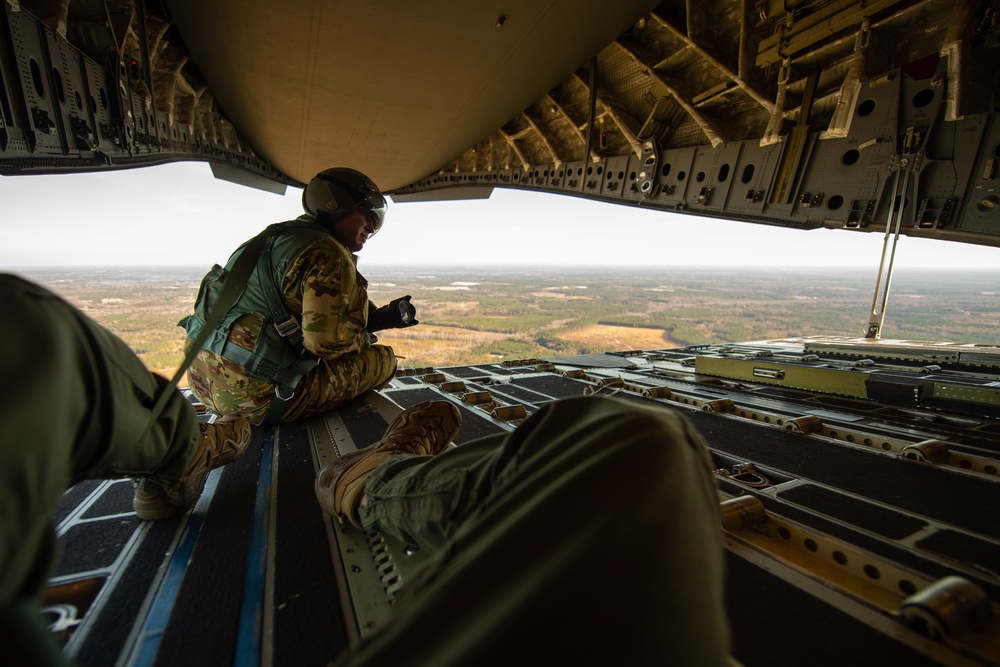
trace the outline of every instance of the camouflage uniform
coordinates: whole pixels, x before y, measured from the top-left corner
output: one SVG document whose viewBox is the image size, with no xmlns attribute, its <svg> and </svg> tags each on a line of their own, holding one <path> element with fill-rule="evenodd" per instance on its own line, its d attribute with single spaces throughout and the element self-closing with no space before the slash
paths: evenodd
<svg viewBox="0 0 1000 667">
<path fill-rule="evenodd" d="M 371 344 L 372 337 L 366 330 L 369 304 L 366 281 L 356 268 L 357 258 L 333 237 L 324 237 L 311 243 L 295 258 L 283 279 L 282 294 L 288 313 L 301 321 L 304 351 L 320 359 L 318 365 L 301 379 L 285 407 L 279 421 L 287 422 L 323 413 L 347 403 L 365 392 L 385 386 L 395 373 L 396 358 L 391 347 Z M 252 376 L 240 365 L 204 348 L 197 356 L 188 372 L 189 386 L 198 398 L 218 414 L 240 414 L 258 425 L 263 420 L 275 395 L 276 384 Z M 258 314 L 246 314 L 237 319 L 229 334 L 228 341 L 246 350 L 252 350 L 261 332 L 263 320 Z"/>
<path fill-rule="evenodd" d="M 724 562 L 718 492 L 711 471 L 715 466 L 703 440 L 682 414 L 653 403 L 604 397 L 579 397 L 547 403 L 511 433 L 477 439 L 446 450 L 436 456 L 400 455 L 389 458 L 368 476 L 359 513 L 363 527 L 417 547 L 430 557 L 394 598 L 391 617 L 371 639 L 336 662 L 334 667 L 405 664 L 464 665 L 559 664 L 596 665 L 728 665 L 729 634 L 724 609 Z M 636 566 L 643 554 L 655 554 L 653 567 Z"/>
<path fill-rule="evenodd" d="M 0 332 L 0 579 L 0 640 L 6 665 L 65 664 L 37 612 L 37 602 L 56 560 L 57 541 L 51 518 L 68 487 L 84 479 L 111 479 L 124 476 L 145 477 L 163 486 L 172 486 L 181 476 L 198 447 L 198 419 L 189 402 L 174 389 L 156 420 L 151 422 L 152 409 L 167 380 L 150 373 L 125 343 L 46 289 L 15 276 L 0 273 L 0 306 L 8 323 Z"/>
</svg>

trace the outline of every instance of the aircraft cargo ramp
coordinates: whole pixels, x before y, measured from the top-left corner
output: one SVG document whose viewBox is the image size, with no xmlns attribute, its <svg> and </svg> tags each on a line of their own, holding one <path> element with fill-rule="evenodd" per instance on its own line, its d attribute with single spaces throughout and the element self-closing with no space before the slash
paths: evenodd
<svg viewBox="0 0 1000 667">
<path fill-rule="evenodd" d="M 483 435 L 511 430 L 547 401 L 597 393 L 660 403 L 683 411 L 705 438 L 714 460 L 723 510 L 727 576 L 726 602 L 735 660 L 745 665 L 1000 665 L 1000 371 L 1000 347 L 815 338 L 528 360 L 475 366 L 403 371 L 380 393 L 314 420 L 255 430 L 249 452 L 239 461 L 213 473 L 198 507 L 187 517 L 142 523 L 131 510 L 131 482 L 86 482 L 68 491 L 55 520 L 63 552 L 48 594 L 46 612 L 65 644 L 65 654 L 80 665 L 322 665 L 386 623 L 393 597 L 427 556 L 405 545 L 341 525 L 322 515 L 313 495 L 313 478 L 325 461 L 377 441 L 399 410 L 431 398 L 452 400 L 464 413 L 457 446 Z M 629 567 L 670 568 L 653 554 L 631 554 L 623 543 L 620 550 Z"/>
</svg>

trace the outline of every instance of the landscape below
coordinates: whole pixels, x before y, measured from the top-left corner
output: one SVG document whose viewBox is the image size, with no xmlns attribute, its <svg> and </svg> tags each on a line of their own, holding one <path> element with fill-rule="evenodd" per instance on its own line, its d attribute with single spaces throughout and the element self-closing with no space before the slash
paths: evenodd
<svg viewBox="0 0 1000 667">
<path fill-rule="evenodd" d="M 363 267 L 371 299 L 379 305 L 405 293 L 412 295 L 421 325 L 408 329 L 379 332 L 380 341 L 393 347 L 400 359 L 400 369 L 468 365 L 509 360 L 820 335 L 862 337 L 872 305 L 875 272 L 859 269 L 838 270 L 603 267 Z M 49 287 L 123 339 L 152 371 L 170 375 L 183 358 L 184 331 L 175 324 L 191 311 L 205 267 L 24 268 L 14 272 Z M 882 338 L 994 344 L 1000 315 L 1000 271 L 951 270 L 897 270 L 892 286 Z"/>
</svg>

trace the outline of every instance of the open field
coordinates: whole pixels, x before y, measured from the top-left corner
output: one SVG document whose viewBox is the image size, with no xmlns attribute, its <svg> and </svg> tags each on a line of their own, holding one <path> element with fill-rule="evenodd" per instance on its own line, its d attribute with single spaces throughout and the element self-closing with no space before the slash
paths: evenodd
<svg viewBox="0 0 1000 667">
<path fill-rule="evenodd" d="M 671 340 L 667 331 L 661 329 L 637 327 L 626 327 L 602 324 L 594 324 L 562 334 L 565 339 L 590 346 L 594 345 L 601 346 L 608 351 L 617 350 L 646 350 L 677 346 L 676 342 Z"/>
<path fill-rule="evenodd" d="M 412 294 L 420 325 L 409 329 L 379 332 L 380 342 L 394 346 L 403 367 L 442 367 L 517 359 L 627 350 L 646 350 L 715 342 L 732 342 L 812 335 L 862 336 L 871 309 L 874 272 L 855 270 L 840 271 L 704 269 L 580 268 L 363 268 L 372 300 L 380 304 L 405 294 Z M 160 268 L 24 269 L 16 273 L 46 285 L 125 340 L 151 370 L 170 374 L 182 359 L 183 332 L 175 323 L 190 312 L 204 268 Z M 899 271 L 894 278 L 882 337 L 889 338 L 997 344 L 1000 321 L 1000 272 Z"/>
</svg>

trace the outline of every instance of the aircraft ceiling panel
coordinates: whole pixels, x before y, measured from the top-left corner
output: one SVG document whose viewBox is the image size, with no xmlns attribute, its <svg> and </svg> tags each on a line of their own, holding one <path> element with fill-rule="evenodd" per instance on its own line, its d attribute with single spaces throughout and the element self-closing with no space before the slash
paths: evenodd
<svg viewBox="0 0 1000 667">
<path fill-rule="evenodd" d="M 762 146 L 754 140 L 740 143 L 740 152 L 732 170 L 732 188 L 725 203 L 728 215 L 747 216 L 761 216 L 766 205 L 766 194 L 773 180 L 776 167 L 783 149 L 781 143 Z"/>
<path fill-rule="evenodd" d="M 974 147 L 933 152 L 939 136 L 955 137 L 955 124 L 976 115 L 981 123 L 993 122 L 997 101 L 981 91 L 997 89 L 1000 26 L 994 20 L 996 0 L 975 0 L 956 7 L 940 0 L 883 0 L 863 4 L 815 2 L 743 4 L 666 0 L 600 52 L 595 73 L 584 65 L 572 78 L 577 96 L 589 90 L 589 78 L 595 78 L 595 141 L 590 145 L 554 140 L 555 132 L 515 120 L 516 144 L 506 155 L 490 152 L 490 162 L 520 163 L 527 170 L 589 157 L 607 173 L 623 153 L 640 156 L 646 141 L 655 141 L 661 168 L 641 205 L 692 214 L 702 213 L 793 227 L 826 227 L 882 231 L 898 186 L 907 188 L 900 231 L 907 234 L 1000 246 L 1000 228 L 964 224 L 959 209 L 969 194 Z M 756 185 L 737 196 L 715 196 L 732 166 L 726 155 L 731 145 L 752 145 L 781 147 L 769 153 L 770 168 L 748 176 Z M 503 145 L 489 137 L 442 167 L 440 173 L 456 172 L 490 178 L 481 147 Z M 607 197 L 607 189 L 584 188 L 581 195 Z M 690 162 L 689 147 L 699 147 L 697 165 Z M 547 189 L 573 194 L 549 182 Z"/>
<path fill-rule="evenodd" d="M 739 143 L 730 143 L 715 150 L 705 147 L 697 149 L 691 170 L 692 186 L 695 193 L 691 200 L 696 208 L 708 211 L 724 211 L 729 200 L 734 181 L 734 170 L 738 165 L 741 148 Z"/>
<path fill-rule="evenodd" d="M 588 165 L 585 161 L 578 161 L 565 163 L 560 178 L 563 181 L 559 184 L 570 188 L 579 189 L 583 186 L 583 175 L 585 170 Z"/>
<path fill-rule="evenodd" d="M 25 140 L 32 150 L 47 151 L 59 151 L 62 147 L 59 135 L 50 131 L 62 116 L 56 106 L 56 97 L 53 93 L 50 79 L 46 74 L 48 69 L 43 58 L 24 55 L 18 59 L 18 73 L 28 107 L 32 110 L 30 120 L 26 119 L 33 131 L 25 136 Z M 13 38 L 22 44 L 27 53 L 46 53 L 48 45 L 44 44 L 44 36 L 39 33 L 29 18 L 16 13 L 11 16 L 10 27 Z"/>
<path fill-rule="evenodd" d="M 971 171 L 974 180 L 966 211 L 962 218 L 964 231 L 979 233 L 1000 234 L 1000 122 L 993 118 L 984 139 L 969 147 L 969 152 L 978 148 L 976 164 Z M 973 138 L 977 135 L 966 131 L 970 127 L 963 127 L 958 135 L 968 144 L 973 144 Z"/>
<path fill-rule="evenodd" d="M 696 152 L 695 148 L 688 148 L 670 151 L 668 155 L 660 155 L 660 162 L 659 177 L 661 181 L 661 187 L 657 200 L 667 206 L 680 206 L 685 199 L 686 180 L 691 168 Z"/>
<path fill-rule="evenodd" d="M 52 98 L 59 101 L 58 108 L 53 111 L 59 118 L 52 118 L 53 121 L 65 124 L 68 128 L 73 126 L 71 109 L 83 107 L 84 100 L 75 92 L 83 89 L 83 70 L 81 66 L 82 56 L 63 41 L 55 39 L 54 35 L 48 33 L 43 37 L 47 42 L 47 50 L 55 56 L 51 68 L 53 74 L 49 93 Z M 86 141 L 85 137 L 77 137 L 77 141 Z"/>
<path fill-rule="evenodd" d="M 655 4 L 648 1 L 616 3 L 520 0 L 515 2 L 458 3 L 446 1 L 411 3 L 217 2 L 174 1 L 167 3 L 186 43 L 219 101 L 257 150 L 286 174 L 303 182 L 325 167 L 345 163 L 367 172 L 383 189 L 394 189 L 425 176 L 510 119 L 557 84 Z"/>
<path fill-rule="evenodd" d="M 856 199 L 874 199 L 883 180 L 882 175 L 884 166 L 894 153 L 892 145 L 876 144 L 859 151 L 854 145 L 817 141 L 814 147 L 805 176 L 803 189 L 815 194 L 823 194 L 825 199 L 836 196 L 845 197 L 850 196 Z"/>
<path fill-rule="evenodd" d="M 858 145 L 866 145 L 880 139 L 884 142 L 894 138 L 897 124 L 897 115 L 899 108 L 898 79 L 880 79 L 866 82 L 861 85 L 861 90 L 854 106 L 847 135 L 849 144 Z"/>
<path fill-rule="evenodd" d="M 600 194 L 608 198 L 616 199 L 621 198 L 625 190 L 629 171 L 629 160 L 628 156 L 620 156 L 606 160 L 603 178 L 600 187 Z"/>
<path fill-rule="evenodd" d="M 920 74 L 918 78 L 911 76 L 907 68 L 903 69 L 900 78 L 900 124 L 907 127 L 934 127 L 940 115 L 940 111 L 947 94 L 945 85 L 947 73 L 947 62 L 935 58 L 939 75 L 932 71 Z"/>
<path fill-rule="evenodd" d="M 890 185 L 907 181 L 901 234 L 1000 246 L 1000 229 L 993 219 L 998 157 L 994 136 L 1000 79 L 1000 0 L 874 0 L 865 3 L 817 1 L 737 3 L 725 0 L 608 3 L 564 0 L 467 3 L 369 3 L 170 0 L 166 3 L 24 0 L 2 3 L 0 174 L 111 169 L 200 158 L 253 172 L 247 183 L 297 184 L 335 163 L 361 168 L 394 197 L 430 200 L 452 188 L 494 186 L 529 188 L 685 213 L 714 215 L 797 228 L 820 226 L 879 232 L 896 196 Z"/>
</svg>

